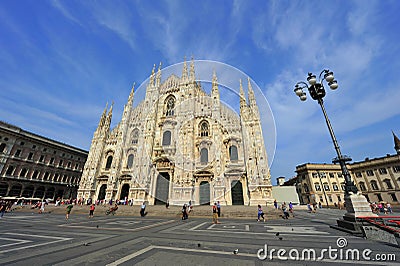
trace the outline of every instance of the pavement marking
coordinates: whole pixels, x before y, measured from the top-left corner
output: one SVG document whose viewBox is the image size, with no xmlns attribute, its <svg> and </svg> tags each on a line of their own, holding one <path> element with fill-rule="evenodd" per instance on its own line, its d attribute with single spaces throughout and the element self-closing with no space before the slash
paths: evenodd
<svg viewBox="0 0 400 266">
<path fill-rule="evenodd" d="M 37 244 L 31 245 L 15 248 L 10 249 L 6 250 L 0 250 L 0 253 L 5 253 L 13 251 L 31 248 L 41 246 L 47 245 L 55 243 L 65 241 L 73 239 L 71 238 L 56 237 L 50 236 L 37 235 L 27 234 L 9 233 L 3 233 L 7 235 L 11 235 L 28 236 L 34 238 L 39 238 L 58 239 L 53 241 Z M 33 241 L 28 241 L 31 242 Z"/>
<path fill-rule="evenodd" d="M 244 227 L 244 231 L 250 231 L 250 226 L 245 224 L 237 224 L 233 225 L 229 223 L 225 225 L 224 224 L 220 225 L 223 227 L 217 229 L 224 230 L 241 230 L 243 229 L 239 227 Z M 218 227 L 217 224 L 213 224 L 206 229 L 209 230 L 214 229 L 214 227 Z"/>
<path fill-rule="evenodd" d="M 234 255 L 233 252 L 210 250 L 206 250 L 185 248 L 162 246 L 156 246 L 150 245 L 150 246 L 135 252 L 107 265 L 108 266 L 117 266 L 145 253 L 154 249 L 160 249 L 178 251 L 183 251 L 197 253 L 202 253 L 224 255 L 228 255 L 232 257 L 240 256 L 243 257 L 258 258 L 256 254 L 240 253 L 240 248 L 238 254 Z M 282 256 L 273 255 L 271 259 L 265 260 L 263 261 L 273 261 L 286 262 L 290 261 L 299 262 L 309 262 L 328 263 L 351 264 L 355 264 L 355 262 L 361 262 L 357 260 L 334 260 L 330 259 L 314 260 L 289 260 L 291 259 L 282 260 Z M 362 260 L 362 264 L 367 265 L 376 265 L 377 261 L 370 261 Z M 396 262 L 385 261 L 385 265 L 391 266 L 395 266 L 400 265 Z M 260 261 L 264 260 L 259 259 Z"/>
<path fill-rule="evenodd" d="M 189 229 L 191 231 L 195 230 L 200 227 L 206 224 L 208 224 L 208 222 L 204 222 L 196 226 Z"/>
<path fill-rule="evenodd" d="M 271 230 L 269 230 L 267 229 L 268 232 L 278 232 L 284 234 L 305 234 L 303 233 L 310 234 L 321 234 L 326 235 L 330 233 L 316 230 L 316 228 L 315 227 L 307 226 L 278 226 L 266 225 L 263 227 L 267 228 L 271 228 Z"/>
<path fill-rule="evenodd" d="M 14 243 L 0 245 L 0 249 L 1 248 L 9 246 L 17 245 L 31 242 L 33 241 L 18 239 L 12 238 L 8 238 L 0 237 L 0 240 L 4 240 L 12 242 L 16 242 Z"/>
<path fill-rule="evenodd" d="M 81 228 L 101 230 L 120 231 L 138 231 L 155 227 L 175 222 L 175 220 L 169 220 L 167 221 L 148 225 L 131 229 L 129 228 L 125 228 L 117 227 L 119 228 L 111 227 L 99 227 L 92 225 L 94 226 L 87 226 L 70 224 L 57 225 L 61 227 Z"/>
</svg>

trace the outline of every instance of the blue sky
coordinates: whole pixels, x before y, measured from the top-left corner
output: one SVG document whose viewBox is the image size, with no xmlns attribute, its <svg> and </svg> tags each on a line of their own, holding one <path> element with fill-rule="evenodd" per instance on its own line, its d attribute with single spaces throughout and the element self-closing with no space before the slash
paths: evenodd
<svg viewBox="0 0 400 266">
<path fill-rule="evenodd" d="M 396 1 L 163 1 L 18 1 L 6 0 L 0 3 L 0 119 L 29 131 L 88 150 L 100 116 L 107 102 L 115 101 L 113 125 L 119 121 L 133 82 L 140 85 L 148 77 L 154 64 L 166 66 L 182 62 L 184 57 L 222 62 L 235 67 L 247 74 L 260 88 L 266 97 L 273 113 L 276 125 L 276 151 L 271 168 L 272 177 L 295 175 L 295 166 L 307 162 L 330 162 L 336 155 L 319 105 L 310 99 L 302 103 L 292 91 L 297 81 L 305 80 L 308 72 L 318 73 L 325 68 L 333 70 L 340 87 L 335 91 L 328 91 L 325 99 L 326 107 L 343 153 L 358 161 L 394 153 L 391 129 L 400 137 L 400 79 L 398 79 L 400 66 L 400 33 L 397 28 L 400 24 L 400 2 Z"/>
</svg>

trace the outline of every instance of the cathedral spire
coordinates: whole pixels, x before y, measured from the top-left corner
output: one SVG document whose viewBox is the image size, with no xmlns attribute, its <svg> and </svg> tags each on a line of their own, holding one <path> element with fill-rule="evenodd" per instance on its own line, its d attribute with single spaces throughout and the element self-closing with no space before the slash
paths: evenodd
<svg viewBox="0 0 400 266">
<path fill-rule="evenodd" d="M 106 127 L 109 131 L 111 122 L 112 116 L 112 114 L 114 102 L 112 102 L 111 106 L 107 115 L 106 122 Z"/>
<path fill-rule="evenodd" d="M 129 96 L 127 105 L 130 106 L 132 105 L 134 96 L 134 93 L 135 81 L 132 86 L 132 88 Z"/>
<path fill-rule="evenodd" d="M 158 87 L 160 85 L 161 81 L 161 73 L 162 63 L 160 62 L 158 70 L 156 76 L 156 87 Z"/>
<path fill-rule="evenodd" d="M 192 56 L 190 64 L 190 72 L 189 77 L 190 81 L 194 82 L 195 80 L 195 71 L 194 60 L 193 56 Z"/>
<path fill-rule="evenodd" d="M 394 139 L 395 146 L 394 147 L 398 155 L 399 154 L 400 156 L 400 139 L 396 136 L 394 132 L 392 130 L 392 132 Z"/>
<path fill-rule="evenodd" d="M 246 98 L 244 92 L 242 84 L 242 80 L 240 78 L 240 108 L 242 109 L 247 106 Z"/>
<path fill-rule="evenodd" d="M 108 103 L 107 101 L 106 107 L 104 109 L 99 122 L 98 126 L 96 131 L 99 131 L 105 123 L 106 121 L 106 116 L 108 107 Z"/>
<path fill-rule="evenodd" d="M 183 68 L 182 73 L 182 77 L 180 78 L 184 81 L 186 81 L 188 77 L 188 71 L 186 59 L 186 57 L 185 55 Z"/>
<path fill-rule="evenodd" d="M 156 67 L 154 63 L 152 71 L 150 78 L 149 84 L 152 85 L 154 85 L 155 79 L 155 67 Z"/>
<path fill-rule="evenodd" d="M 212 86 L 212 92 L 216 91 L 214 92 L 218 93 L 218 82 L 215 70 L 213 70 Z"/>
<path fill-rule="evenodd" d="M 253 89 L 252 88 L 251 82 L 249 76 L 248 78 L 248 93 L 249 103 L 250 107 L 254 109 L 255 107 L 256 109 L 257 105 Z"/>
</svg>

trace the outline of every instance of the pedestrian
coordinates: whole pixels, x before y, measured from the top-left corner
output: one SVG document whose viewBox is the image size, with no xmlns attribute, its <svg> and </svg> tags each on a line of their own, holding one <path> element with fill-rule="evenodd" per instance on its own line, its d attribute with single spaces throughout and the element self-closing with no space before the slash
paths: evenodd
<svg viewBox="0 0 400 266">
<path fill-rule="evenodd" d="M 293 217 L 294 217 L 293 203 L 291 201 L 289 204 L 289 212 L 292 213 Z"/>
<path fill-rule="evenodd" d="M 391 204 L 389 203 L 387 203 L 386 206 L 388 213 L 390 213 L 391 215 L 392 211 Z"/>
<path fill-rule="evenodd" d="M 217 205 L 216 201 L 212 207 L 212 223 L 215 224 L 219 224 L 220 222 L 218 220 Z"/>
<path fill-rule="evenodd" d="M 145 212 L 146 206 L 146 202 L 143 202 L 141 206 L 140 213 L 141 217 L 145 217 L 147 214 L 146 210 Z"/>
<path fill-rule="evenodd" d="M 39 210 L 39 214 L 44 213 L 45 209 L 45 205 L 47 204 L 46 200 L 43 199 L 41 203 L 40 209 Z"/>
<path fill-rule="evenodd" d="M 307 203 L 307 208 L 309 212 L 312 212 L 312 208 L 310 203 Z"/>
<path fill-rule="evenodd" d="M 261 221 L 260 220 L 261 217 L 263 220 L 263 222 L 265 222 L 264 213 L 262 209 L 261 205 L 258 205 L 258 217 L 257 222 Z"/>
<path fill-rule="evenodd" d="M 182 220 L 184 220 L 188 219 L 188 209 L 187 204 L 184 204 L 182 208 Z"/>
<path fill-rule="evenodd" d="M 314 201 L 313 206 L 313 212 L 315 213 L 317 210 L 317 205 Z"/>
<path fill-rule="evenodd" d="M 220 201 L 218 201 L 217 204 L 217 212 L 219 218 L 221 215 L 221 208 Z"/>
<path fill-rule="evenodd" d="M 287 209 L 286 203 L 285 202 L 283 203 L 281 209 L 282 207 L 283 217 L 281 218 L 285 219 L 288 219 L 289 217 L 289 213 Z"/>
<path fill-rule="evenodd" d="M 320 202 L 318 203 L 319 209 L 322 209 L 322 203 Z"/>
<path fill-rule="evenodd" d="M 73 206 L 71 203 L 67 205 L 66 210 L 66 220 L 70 219 L 69 218 L 69 216 L 73 207 Z"/>
<path fill-rule="evenodd" d="M 278 209 L 278 204 L 276 200 L 274 200 L 274 208 L 277 209 Z"/>
<path fill-rule="evenodd" d="M 89 213 L 89 220 L 91 217 L 92 219 L 94 215 L 95 205 L 95 204 L 91 204 L 90 206 Z"/>
<path fill-rule="evenodd" d="M 170 208 L 169 207 L 169 200 L 167 200 L 166 203 L 166 209 Z"/>
<path fill-rule="evenodd" d="M 7 205 L 5 201 L 3 200 L 1 200 L 0 203 L 0 219 L 3 217 L 6 210 L 6 205 Z"/>
</svg>

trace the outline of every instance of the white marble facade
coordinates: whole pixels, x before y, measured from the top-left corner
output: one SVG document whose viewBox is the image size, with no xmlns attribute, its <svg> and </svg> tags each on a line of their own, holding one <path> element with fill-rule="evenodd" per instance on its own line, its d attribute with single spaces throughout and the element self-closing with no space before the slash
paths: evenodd
<svg viewBox="0 0 400 266">
<path fill-rule="evenodd" d="M 146 201 L 150 204 L 164 204 L 168 200 L 171 205 L 179 205 L 190 202 L 194 205 L 209 204 L 219 200 L 222 205 L 242 204 L 247 205 L 263 204 L 272 201 L 270 174 L 267 155 L 262 134 L 259 111 L 250 81 L 248 81 L 248 101 L 240 81 L 240 115 L 221 102 L 216 73 L 212 78 L 211 96 L 207 94 L 196 80 L 194 60 L 188 65 L 185 61 L 181 77 L 173 75 L 161 82 L 161 69 L 153 70 L 146 89 L 145 99 L 133 107 L 134 87 L 131 91 L 120 122 L 114 128 L 110 129 L 112 109 L 105 108 L 93 137 L 89 153 L 82 176 L 78 192 L 78 198 L 114 200 L 127 198 L 137 204 Z"/>
</svg>

